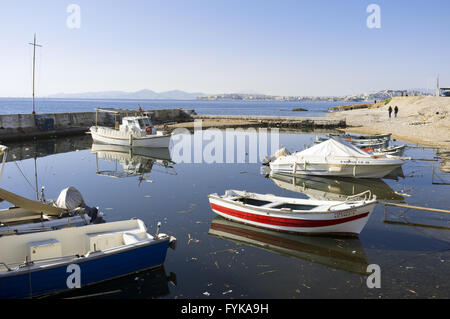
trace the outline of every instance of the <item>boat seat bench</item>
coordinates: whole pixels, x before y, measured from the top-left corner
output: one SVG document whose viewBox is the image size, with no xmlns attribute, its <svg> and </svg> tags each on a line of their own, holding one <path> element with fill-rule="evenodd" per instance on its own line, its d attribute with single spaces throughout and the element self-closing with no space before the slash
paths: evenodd
<svg viewBox="0 0 450 319">
<path fill-rule="evenodd" d="M 87 246 L 86 248 L 88 252 L 104 250 L 120 246 L 129 244 L 136 243 L 147 238 L 145 232 L 137 231 L 116 231 L 118 232 L 97 233 L 91 234 L 87 234 Z"/>
</svg>

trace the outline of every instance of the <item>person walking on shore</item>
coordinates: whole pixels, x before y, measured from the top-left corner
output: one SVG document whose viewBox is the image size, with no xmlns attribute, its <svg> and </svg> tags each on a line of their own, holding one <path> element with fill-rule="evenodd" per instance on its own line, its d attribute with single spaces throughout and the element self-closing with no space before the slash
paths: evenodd
<svg viewBox="0 0 450 319">
<path fill-rule="evenodd" d="M 397 106 L 395 106 L 394 111 L 395 116 L 396 118 L 399 110 Z"/>
<path fill-rule="evenodd" d="M 392 111 L 392 107 L 390 106 L 388 110 L 389 114 L 389 118 L 391 118 Z"/>
</svg>

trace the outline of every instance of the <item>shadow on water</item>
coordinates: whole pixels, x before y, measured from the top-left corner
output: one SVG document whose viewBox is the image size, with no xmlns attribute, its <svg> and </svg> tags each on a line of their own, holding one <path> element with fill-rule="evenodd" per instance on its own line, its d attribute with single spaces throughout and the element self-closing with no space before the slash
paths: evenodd
<svg viewBox="0 0 450 319">
<path fill-rule="evenodd" d="M 92 298 L 101 299 L 151 299 L 164 297 L 170 294 L 170 286 L 175 287 L 177 284 L 177 279 L 174 273 L 167 275 L 164 266 L 159 267 L 108 281 L 104 283 L 97 284 L 87 287 L 47 297 L 47 298 L 70 299 L 88 299 Z"/>
<path fill-rule="evenodd" d="M 343 239 L 327 237 L 308 236 L 292 234 L 268 230 L 234 222 L 218 216 L 211 222 L 209 233 L 210 235 L 255 247 L 261 248 L 286 257 L 292 257 L 304 260 L 336 269 L 340 269 L 348 272 L 366 275 L 366 271 L 368 263 L 364 248 L 359 239 Z"/>
</svg>

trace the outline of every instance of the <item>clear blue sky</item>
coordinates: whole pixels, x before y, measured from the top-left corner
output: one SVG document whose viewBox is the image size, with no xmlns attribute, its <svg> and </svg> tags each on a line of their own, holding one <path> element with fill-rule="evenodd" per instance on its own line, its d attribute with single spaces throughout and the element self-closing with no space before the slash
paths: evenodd
<svg viewBox="0 0 450 319">
<path fill-rule="evenodd" d="M 38 1 L 2 0 L 0 4 L 0 96 L 31 96 L 32 47 L 28 45 L 36 31 L 40 47 L 37 56 L 37 95 L 42 96 L 62 92 L 68 93 L 113 90 L 133 91 L 144 89 L 159 91 L 178 89 L 190 92 L 221 93 L 245 91 L 279 95 L 341 95 L 385 89 L 424 88 L 433 86 L 436 76 L 440 73 L 442 85 L 450 86 L 450 42 L 448 36 L 450 29 L 450 1 L 387 0 L 379 1 L 345 0 L 340 1 L 262 0 L 129 0 L 125 1 L 115 0 L 42 0 Z M 373 2 L 381 7 L 381 29 L 369 29 L 366 24 L 367 16 L 366 8 Z M 79 29 L 69 29 L 65 23 L 68 17 L 67 8 L 72 3 L 80 5 L 82 22 Z"/>
</svg>

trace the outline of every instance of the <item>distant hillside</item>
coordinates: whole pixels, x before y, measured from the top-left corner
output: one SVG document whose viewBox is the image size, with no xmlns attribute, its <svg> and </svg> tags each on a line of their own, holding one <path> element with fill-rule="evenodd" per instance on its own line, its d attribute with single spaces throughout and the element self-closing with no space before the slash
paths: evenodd
<svg viewBox="0 0 450 319">
<path fill-rule="evenodd" d="M 138 99 L 149 100 L 158 99 L 181 100 L 193 100 L 200 96 L 205 95 L 202 93 L 190 93 L 179 90 L 174 90 L 163 92 L 158 93 L 154 91 L 145 89 L 146 90 L 142 90 L 134 92 L 112 91 L 93 92 L 75 93 L 61 93 L 47 96 L 47 98 L 53 98 L 76 99 Z"/>
</svg>

